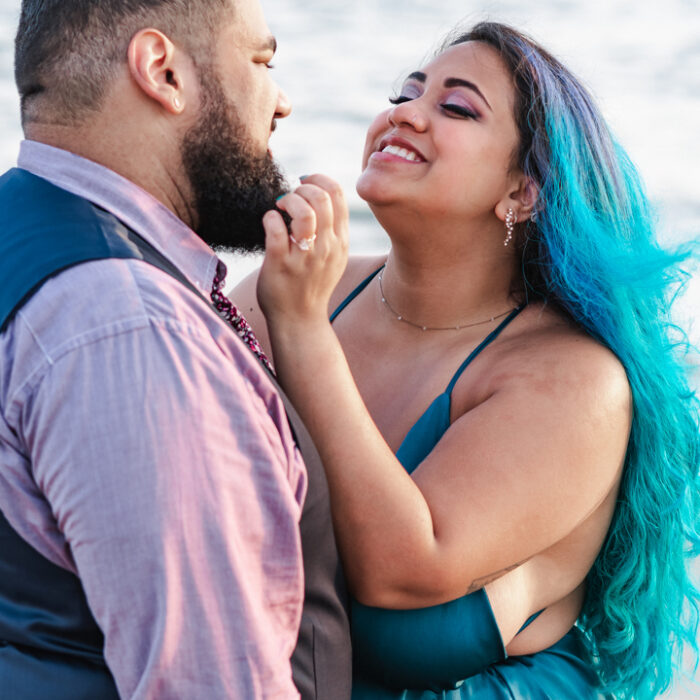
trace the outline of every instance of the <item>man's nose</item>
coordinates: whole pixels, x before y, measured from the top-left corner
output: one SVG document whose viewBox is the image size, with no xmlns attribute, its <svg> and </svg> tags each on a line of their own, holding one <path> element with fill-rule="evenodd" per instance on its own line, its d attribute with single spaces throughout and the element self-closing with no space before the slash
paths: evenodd
<svg viewBox="0 0 700 700">
<path fill-rule="evenodd" d="M 275 118 L 285 118 L 291 113 L 292 109 L 291 103 L 289 99 L 284 91 L 280 89 L 278 95 L 277 104 L 275 114 Z"/>
</svg>

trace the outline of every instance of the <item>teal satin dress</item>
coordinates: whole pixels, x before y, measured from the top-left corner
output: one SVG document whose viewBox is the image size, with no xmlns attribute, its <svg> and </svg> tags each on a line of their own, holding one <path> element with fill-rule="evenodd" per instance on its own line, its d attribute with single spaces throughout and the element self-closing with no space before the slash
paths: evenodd
<svg viewBox="0 0 700 700">
<path fill-rule="evenodd" d="M 353 648 L 353 700 L 601 700 L 605 697 L 598 688 L 598 682 L 582 632 L 575 626 L 557 643 L 543 651 L 528 656 L 508 657 L 484 589 L 440 605 L 414 610 L 391 610 L 369 607 L 353 601 L 351 621 Z M 521 311 L 522 307 L 514 310 L 469 356 L 456 371 L 446 390 L 434 400 L 408 433 L 395 455 L 410 474 L 424 460 L 450 426 L 451 393 L 460 376 L 477 355 L 494 340 Z M 331 321 L 367 286 L 380 270 L 377 270 L 354 289 L 332 314 Z"/>
</svg>

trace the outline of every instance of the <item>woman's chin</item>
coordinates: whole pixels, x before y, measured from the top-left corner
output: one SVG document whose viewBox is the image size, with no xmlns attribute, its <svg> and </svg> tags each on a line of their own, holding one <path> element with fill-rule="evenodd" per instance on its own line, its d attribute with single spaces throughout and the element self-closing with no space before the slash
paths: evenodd
<svg viewBox="0 0 700 700">
<path fill-rule="evenodd" d="M 377 173 L 365 170 L 360 176 L 356 184 L 356 189 L 358 196 L 371 205 L 384 205 L 393 203 L 398 201 L 399 197 L 395 187 L 384 178 L 380 177 Z"/>
</svg>

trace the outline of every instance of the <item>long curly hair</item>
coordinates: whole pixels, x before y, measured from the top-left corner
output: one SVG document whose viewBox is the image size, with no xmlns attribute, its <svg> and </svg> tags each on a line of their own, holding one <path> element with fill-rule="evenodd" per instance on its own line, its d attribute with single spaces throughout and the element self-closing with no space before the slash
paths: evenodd
<svg viewBox="0 0 700 700">
<path fill-rule="evenodd" d="M 617 508 L 604 545 L 587 579 L 587 597 L 578 623 L 587 635 L 602 688 L 620 698 L 652 698 L 669 687 L 685 649 L 691 648 L 697 666 L 698 591 L 691 579 L 689 561 L 700 552 L 700 436 L 698 398 L 690 387 L 688 358 L 692 349 L 682 330 L 673 323 L 669 310 L 687 276 L 680 266 L 696 253 L 689 247 L 669 252 L 657 242 L 655 217 L 635 167 L 613 137 L 587 90 L 569 70 L 531 39 L 506 25 L 484 21 L 465 33 L 450 37 L 442 49 L 469 41 L 482 41 L 497 50 L 514 78 L 515 117 L 521 139 L 513 164 L 531 178 L 539 189 L 535 220 L 519 225 L 516 238 L 522 262 L 522 294 L 525 299 L 541 299 L 560 308 L 593 337 L 613 351 L 625 367 L 633 397 L 633 421 Z"/>
</svg>

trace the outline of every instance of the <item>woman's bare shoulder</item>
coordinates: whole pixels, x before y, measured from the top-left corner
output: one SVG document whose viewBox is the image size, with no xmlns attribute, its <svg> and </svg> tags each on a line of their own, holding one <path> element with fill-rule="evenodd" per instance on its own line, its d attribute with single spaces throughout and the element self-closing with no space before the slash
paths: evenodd
<svg viewBox="0 0 700 700">
<path fill-rule="evenodd" d="M 257 283 L 260 271 L 259 267 L 241 280 L 230 292 L 229 297 L 238 307 L 246 318 L 256 334 L 265 352 L 269 355 L 271 351 L 266 320 L 257 300 Z M 383 265 L 386 260 L 385 256 L 354 256 L 349 259 L 345 271 L 331 297 L 329 315 L 343 300 L 363 279 Z"/>
<path fill-rule="evenodd" d="M 565 394 L 573 398 L 576 403 L 613 407 L 619 412 L 619 417 L 626 419 L 631 406 L 631 392 L 625 369 L 621 361 L 612 351 L 557 311 L 534 305 L 524 312 L 521 324 L 505 339 L 496 353 L 491 368 L 492 389 L 509 384 L 521 384 L 535 390 Z"/>
<path fill-rule="evenodd" d="M 241 280 L 229 293 L 229 297 L 245 317 L 255 333 L 265 353 L 270 356 L 271 351 L 266 320 L 258 303 L 257 298 L 257 283 L 260 271 L 259 267 Z"/>
<path fill-rule="evenodd" d="M 239 308 L 246 316 L 258 309 L 256 290 L 257 282 L 260 271 L 260 268 L 256 268 L 244 277 L 233 287 L 228 296 Z"/>
<path fill-rule="evenodd" d="M 346 268 L 331 297 L 330 303 L 331 311 L 346 298 L 359 283 L 383 265 L 386 260 L 386 255 L 378 256 L 352 256 L 348 260 Z M 229 296 L 241 309 L 244 313 L 251 314 L 261 313 L 258 305 L 256 291 L 258 277 L 260 272 L 259 268 L 248 275 L 234 287 Z"/>
</svg>

